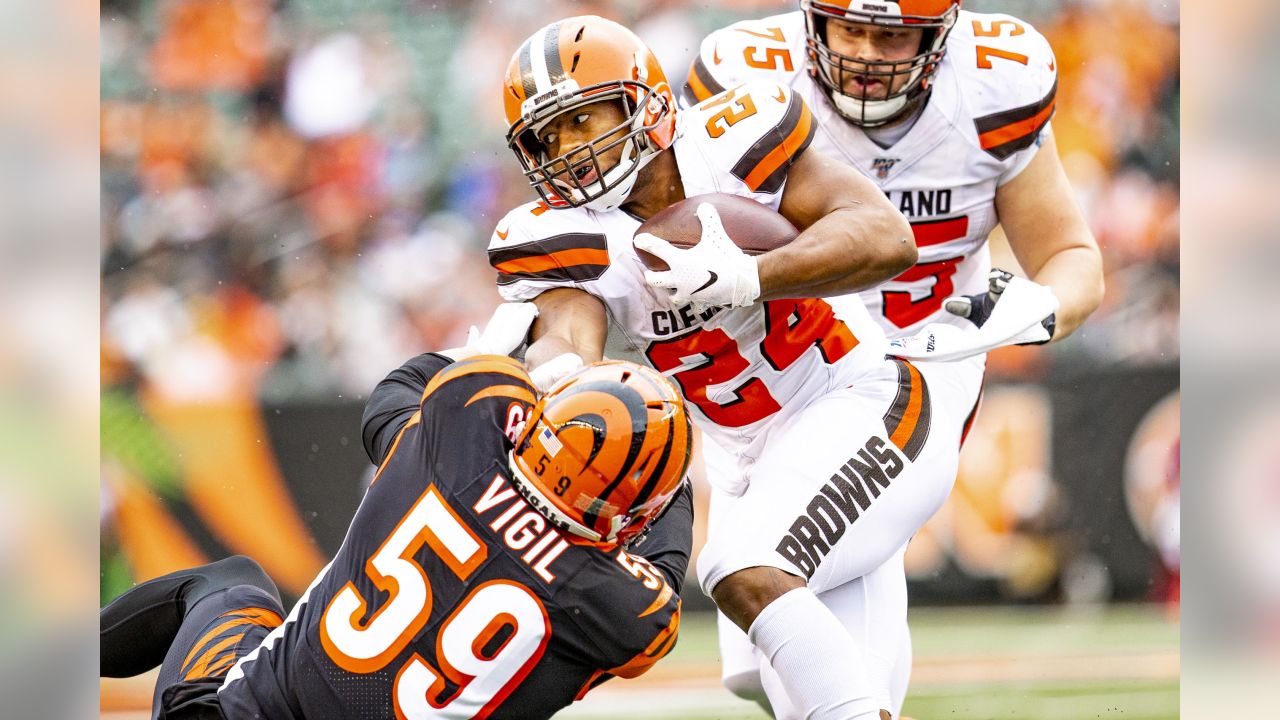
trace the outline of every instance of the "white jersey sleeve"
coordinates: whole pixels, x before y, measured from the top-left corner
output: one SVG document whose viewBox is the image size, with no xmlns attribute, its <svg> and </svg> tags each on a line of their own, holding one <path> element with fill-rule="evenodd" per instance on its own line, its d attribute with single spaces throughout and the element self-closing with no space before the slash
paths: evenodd
<svg viewBox="0 0 1280 720">
<path fill-rule="evenodd" d="M 791 85 L 796 76 L 806 71 L 805 26 L 803 12 L 795 12 L 759 19 L 742 21 L 713 32 L 704 39 L 690 69 L 681 96 L 682 106 L 689 107 L 753 78 L 771 79 L 783 85 Z"/>
<path fill-rule="evenodd" d="M 766 79 L 756 79 L 733 87 L 681 111 L 680 139 L 675 148 L 686 196 L 717 192 L 749 197 L 777 211 L 790 168 L 809 146 L 815 136 L 817 124 L 807 103 L 787 85 Z"/>
<path fill-rule="evenodd" d="M 947 42 L 947 52 L 959 75 L 974 127 L 974 139 L 982 151 L 1003 162 L 1006 168 L 999 180 L 1000 184 L 1009 181 L 1024 169 L 1036 152 L 1056 106 L 1057 78 L 1056 60 L 1048 41 L 1028 23 L 1009 15 L 962 12 Z"/>
<path fill-rule="evenodd" d="M 499 222 L 490 240 L 488 251 L 489 262 L 498 273 L 497 282 L 500 295 L 508 302 L 527 301 L 549 289 L 557 287 L 573 287 L 599 279 L 610 268 L 610 256 L 606 234 L 599 229 L 588 211 L 581 209 L 552 210 L 542 202 L 531 202 L 513 209 Z"/>
</svg>

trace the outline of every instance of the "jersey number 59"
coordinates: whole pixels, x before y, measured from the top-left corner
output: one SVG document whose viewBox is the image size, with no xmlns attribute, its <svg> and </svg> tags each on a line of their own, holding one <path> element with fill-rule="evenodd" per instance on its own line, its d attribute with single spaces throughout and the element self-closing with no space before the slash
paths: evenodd
<svg viewBox="0 0 1280 720">
<path fill-rule="evenodd" d="M 462 720 L 486 717 L 506 698 L 542 655 L 550 635 L 549 619 L 539 598 L 519 583 L 498 580 L 475 587 L 441 625 L 436 642 L 438 668 L 416 653 L 400 666 L 394 686 L 394 704 L 399 720 L 441 719 Z M 427 544 L 459 579 L 465 580 L 486 559 L 488 548 L 460 519 L 434 486 L 427 489 L 365 565 L 365 572 L 378 590 L 388 594 L 386 601 L 370 614 L 368 601 L 350 582 L 336 594 L 324 612 L 319 633 L 328 658 L 345 670 L 360 674 L 377 672 L 397 658 L 424 626 L 432 610 L 432 589 L 427 575 L 413 557 Z M 446 697 L 446 680 L 461 689 Z"/>
</svg>

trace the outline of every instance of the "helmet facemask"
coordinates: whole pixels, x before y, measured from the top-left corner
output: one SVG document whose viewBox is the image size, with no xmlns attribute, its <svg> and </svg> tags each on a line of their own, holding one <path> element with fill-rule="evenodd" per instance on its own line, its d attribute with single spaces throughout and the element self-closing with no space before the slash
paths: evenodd
<svg viewBox="0 0 1280 720">
<path fill-rule="evenodd" d="M 931 88 L 931 82 L 945 53 L 945 40 L 958 15 L 958 6 L 952 6 L 940 17 L 865 12 L 815 0 L 805 0 L 802 4 L 805 13 L 810 72 L 827 93 L 838 112 L 853 124 L 864 127 L 876 127 L 888 124 L 922 102 Z M 918 54 L 899 60 L 862 60 L 833 51 L 828 42 L 828 24 L 833 20 L 894 28 L 919 29 L 923 30 Z M 852 76 L 882 80 L 890 91 L 884 98 L 868 98 L 855 95 L 845 89 Z M 895 80 L 906 77 L 900 88 L 892 90 Z"/>
<path fill-rule="evenodd" d="M 509 130 L 506 140 L 520 162 L 525 175 L 545 203 L 556 208 L 585 206 L 597 211 L 612 210 L 623 203 L 633 189 L 639 173 L 662 149 L 652 142 L 649 133 L 659 128 L 667 114 L 673 110 L 664 96 L 644 83 L 633 81 L 603 83 L 580 89 L 571 78 L 550 91 L 526 101 L 521 118 Z M 589 142 L 557 157 L 551 157 L 537 134 L 549 121 L 589 105 L 610 100 L 621 101 L 627 119 Z M 604 157 L 621 146 L 621 158 L 606 170 Z M 582 178 L 591 176 L 593 170 L 595 179 L 583 184 Z"/>
</svg>

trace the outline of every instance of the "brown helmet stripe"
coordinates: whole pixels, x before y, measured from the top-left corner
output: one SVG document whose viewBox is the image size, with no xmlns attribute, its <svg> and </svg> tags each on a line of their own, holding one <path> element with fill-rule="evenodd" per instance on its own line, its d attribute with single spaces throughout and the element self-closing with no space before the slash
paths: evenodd
<svg viewBox="0 0 1280 720">
<path fill-rule="evenodd" d="M 531 48 L 532 38 L 528 38 L 524 43 L 519 50 L 519 64 L 522 87 L 526 99 L 531 98 L 537 94 L 537 90 L 535 80 L 533 75 L 531 57 Z"/>
</svg>

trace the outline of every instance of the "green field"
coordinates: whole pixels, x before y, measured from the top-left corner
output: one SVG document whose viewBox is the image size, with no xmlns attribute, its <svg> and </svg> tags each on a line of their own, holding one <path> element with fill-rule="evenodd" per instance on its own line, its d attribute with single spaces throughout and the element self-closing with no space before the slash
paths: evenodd
<svg viewBox="0 0 1280 720">
<path fill-rule="evenodd" d="M 1167 720 L 1179 717 L 1179 627 L 1155 607 L 1123 606 L 1077 610 L 1029 608 L 927 609 L 911 612 L 915 669 L 903 714 L 920 720 L 1056 719 L 1121 718 L 1128 720 Z M 559 716 L 584 720 L 621 720 L 626 718 L 723 719 L 763 720 L 768 716 L 719 687 L 714 623 L 708 616 L 691 614 L 685 619 L 678 648 L 645 677 L 632 681 L 613 681 Z"/>
</svg>

